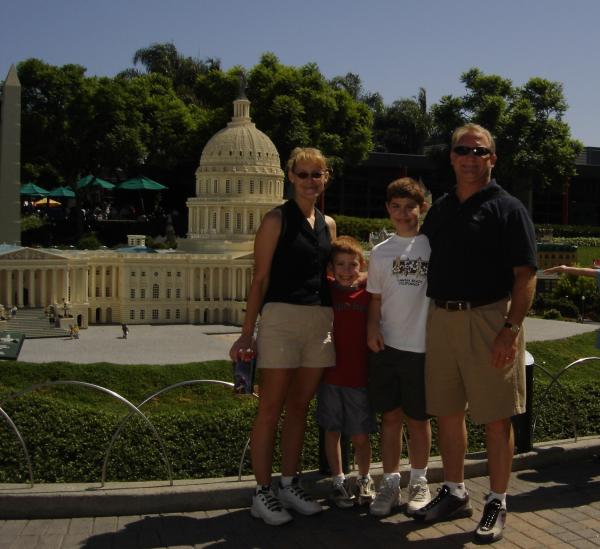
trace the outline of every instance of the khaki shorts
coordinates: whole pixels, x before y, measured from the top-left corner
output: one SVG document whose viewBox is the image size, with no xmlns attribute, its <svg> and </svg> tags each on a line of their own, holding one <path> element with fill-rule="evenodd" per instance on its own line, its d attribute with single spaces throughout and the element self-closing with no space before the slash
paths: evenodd
<svg viewBox="0 0 600 549">
<path fill-rule="evenodd" d="M 296 368 L 300 367 L 317 368 L 331 367 L 335 365 L 335 351 L 333 339 L 333 311 L 331 307 L 296 305 L 286 303 L 270 302 L 263 307 L 258 330 L 257 343 L 257 368 Z"/>
<path fill-rule="evenodd" d="M 447 311 L 432 304 L 429 312 L 427 328 L 427 346 L 425 375 L 426 383 L 427 413 L 436 416 L 448 416 L 468 408 L 473 423 L 484 424 L 525 412 L 525 350 L 523 329 L 519 332 L 517 357 L 514 362 L 501 369 L 494 368 L 491 363 L 491 350 L 494 339 L 503 326 L 509 306 L 508 300 L 502 300 L 491 304 L 466 311 Z"/>
</svg>

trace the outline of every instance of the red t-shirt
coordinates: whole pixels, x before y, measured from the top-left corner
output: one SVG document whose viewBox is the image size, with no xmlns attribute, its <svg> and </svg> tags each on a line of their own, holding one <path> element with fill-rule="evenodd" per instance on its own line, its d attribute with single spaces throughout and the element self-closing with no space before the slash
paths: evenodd
<svg viewBox="0 0 600 549">
<path fill-rule="evenodd" d="M 328 279 L 333 304 L 334 318 L 334 324 L 333 329 L 336 354 L 336 367 L 326 368 L 323 378 L 323 382 L 334 385 L 350 387 L 367 387 L 367 358 L 368 354 L 367 337 L 367 313 L 370 296 L 365 287 L 352 288 L 342 287 L 333 280 Z"/>
</svg>

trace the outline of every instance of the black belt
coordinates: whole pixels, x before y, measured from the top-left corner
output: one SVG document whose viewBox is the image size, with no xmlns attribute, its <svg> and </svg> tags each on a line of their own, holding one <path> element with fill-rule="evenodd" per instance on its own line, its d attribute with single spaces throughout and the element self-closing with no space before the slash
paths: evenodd
<svg viewBox="0 0 600 549">
<path fill-rule="evenodd" d="M 479 300 L 468 301 L 454 300 L 450 300 L 446 301 L 442 300 L 434 300 L 435 305 L 448 311 L 461 311 L 468 310 L 479 307 L 494 303 L 498 301 L 503 298 L 493 298 L 495 299 Z"/>
</svg>

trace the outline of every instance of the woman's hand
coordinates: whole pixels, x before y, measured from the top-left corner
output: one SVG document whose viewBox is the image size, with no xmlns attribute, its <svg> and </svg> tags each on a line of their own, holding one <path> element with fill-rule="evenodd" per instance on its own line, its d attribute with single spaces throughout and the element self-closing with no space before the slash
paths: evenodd
<svg viewBox="0 0 600 549">
<path fill-rule="evenodd" d="M 238 360 L 240 352 L 244 351 L 249 348 L 255 350 L 255 341 L 252 335 L 246 335 L 242 334 L 233 344 L 229 351 L 229 355 L 232 361 L 234 362 Z"/>
</svg>

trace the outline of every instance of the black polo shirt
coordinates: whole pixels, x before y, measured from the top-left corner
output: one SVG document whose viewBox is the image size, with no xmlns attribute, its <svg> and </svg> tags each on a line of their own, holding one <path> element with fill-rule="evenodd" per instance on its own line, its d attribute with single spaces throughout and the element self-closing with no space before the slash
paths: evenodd
<svg viewBox="0 0 600 549">
<path fill-rule="evenodd" d="M 533 224 L 523 204 L 493 181 L 462 203 L 458 199 L 454 191 L 443 196 L 434 203 L 426 217 L 421 230 L 429 239 L 431 247 L 428 275 L 428 297 L 441 300 L 492 301 L 509 296 L 514 281 L 513 268 L 519 266 L 529 266 L 536 269 L 536 242 Z"/>
</svg>

